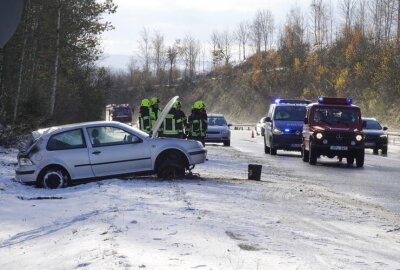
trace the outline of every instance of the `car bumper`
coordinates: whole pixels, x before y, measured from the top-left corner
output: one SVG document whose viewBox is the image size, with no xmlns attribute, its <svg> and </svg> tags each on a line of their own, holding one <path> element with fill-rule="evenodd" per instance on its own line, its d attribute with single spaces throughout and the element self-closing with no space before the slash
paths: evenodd
<svg viewBox="0 0 400 270">
<path fill-rule="evenodd" d="M 334 155 L 335 156 L 342 156 L 344 157 L 349 156 L 353 156 L 354 154 L 362 152 L 365 149 L 363 145 L 350 146 L 346 145 L 339 145 L 339 147 L 345 147 L 340 150 L 338 150 L 332 149 L 332 145 L 323 145 L 317 144 L 312 146 L 317 150 L 318 154 L 319 155 L 323 155 L 330 156 Z"/>
<path fill-rule="evenodd" d="M 190 160 L 190 165 L 193 165 L 203 163 L 206 161 L 207 154 L 207 150 L 205 148 L 201 148 L 199 149 L 193 150 L 189 152 Z"/>
<path fill-rule="evenodd" d="M 278 149 L 292 151 L 301 151 L 301 147 L 302 139 L 301 135 L 288 134 L 285 134 L 281 135 L 273 135 L 272 142 L 272 144 L 273 148 Z"/>
<path fill-rule="evenodd" d="M 28 184 L 32 184 L 36 182 L 37 175 L 37 171 L 35 167 L 28 166 L 24 167 L 26 166 L 22 167 L 18 167 L 15 171 L 16 177 L 15 176 L 16 181 L 21 183 Z"/>
<path fill-rule="evenodd" d="M 205 142 L 221 142 L 230 141 L 230 135 L 213 134 L 207 134 L 205 138 Z"/>
</svg>

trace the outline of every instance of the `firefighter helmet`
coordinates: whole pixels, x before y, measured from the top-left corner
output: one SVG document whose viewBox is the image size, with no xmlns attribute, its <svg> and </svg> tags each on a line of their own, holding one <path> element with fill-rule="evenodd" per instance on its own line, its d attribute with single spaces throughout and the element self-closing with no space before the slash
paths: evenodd
<svg viewBox="0 0 400 270">
<path fill-rule="evenodd" d="M 193 106 L 193 108 L 198 109 L 205 109 L 205 107 L 206 107 L 204 102 L 202 101 L 196 101 Z"/>
<path fill-rule="evenodd" d="M 149 99 L 143 99 L 141 102 L 141 106 L 148 107 L 150 106 L 150 102 Z"/>
<path fill-rule="evenodd" d="M 180 109 L 181 107 L 181 102 L 180 101 L 176 101 L 173 106 L 173 108 Z"/>
<path fill-rule="evenodd" d="M 153 97 L 152 99 L 151 97 L 151 105 L 159 104 L 160 102 L 158 98 L 157 97 Z"/>
</svg>

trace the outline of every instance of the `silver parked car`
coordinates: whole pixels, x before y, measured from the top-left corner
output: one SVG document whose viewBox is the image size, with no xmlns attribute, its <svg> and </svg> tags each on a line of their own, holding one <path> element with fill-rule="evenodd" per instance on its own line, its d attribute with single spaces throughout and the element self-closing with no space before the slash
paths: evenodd
<svg viewBox="0 0 400 270">
<path fill-rule="evenodd" d="M 224 146 L 230 146 L 231 137 L 230 126 L 227 122 L 223 114 L 208 114 L 208 128 L 206 134 L 205 141 L 208 142 L 219 142 L 224 144 Z"/>
<path fill-rule="evenodd" d="M 203 163 L 206 158 L 206 150 L 199 141 L 168 138 L 156 138 L 128 125 L 117 122 L 102 121 L 98 122 L 83 123 L 41 129 L 31 133 L 31 142 L 27 148 L 18 154 L 18 166 L 16 170 L 16 180 L 23 183 L 32 183 L 47 188 L 57 188 L 67 186 L 71 181 L 90 178 L 102 178 L 119 175 L 146 173 L 155 173 L 161 178 L 172 178 L 184 176 L 186 170 L 193 169 L 195 164 Z M 162 122 L 161 116 L 157 123 Z"/>
</svg>

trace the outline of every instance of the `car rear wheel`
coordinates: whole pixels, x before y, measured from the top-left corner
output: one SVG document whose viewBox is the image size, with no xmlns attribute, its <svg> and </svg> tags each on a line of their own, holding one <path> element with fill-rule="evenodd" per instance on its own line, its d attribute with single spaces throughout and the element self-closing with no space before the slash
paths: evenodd
<svg viewBox="0 0 400 270">
<path fill-rule="evenodd" d="M 230 146 L 231 141 L 229 139 L 228 141 L 224 141 L 224 146 Z"/>
<path fill-rule="evenodd" d="M 273 147 L 273 144 L 271 140 L 270 145 L 271 145 L 270 150 L 270 154 L 272 155 L 276 155 L 277 153 L 277 149 Z"/>
<path fill-rule="evenodd" d="M 378 155 L 378 151 L 379 149 L 378 148 L 374 148 L 373 150 L 373 154 Z"/>
<path fill-rule="evenodd" d="M 50 167 L 46 169 L 45 169 L 39 174 L 37 184 L 38 187 L 42 187 L 48 189 L 55 189 L 64 187 L 68 186 L 70 179 L 69 175 L 68 174 L 64 169 L 57 167 Z"/>
</svg>

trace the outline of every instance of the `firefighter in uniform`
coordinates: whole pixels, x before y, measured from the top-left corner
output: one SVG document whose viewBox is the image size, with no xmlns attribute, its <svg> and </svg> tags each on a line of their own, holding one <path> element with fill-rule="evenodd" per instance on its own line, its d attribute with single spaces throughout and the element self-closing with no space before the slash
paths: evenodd
<svg viewBox="0 0 400 270">
<path fill-rule="evenodd" d="M 192 112 L 188 119 L 188 134 L 189 138 L 200 141 L 204 146 L 205 144 L 205 137 L 208 126 L 207 114 L 205 109 L 205 105 L 203 101 L 196 101 L 193 106 Z"/>
<path fill-rule="evenodd" d="M 159 109 L 159 104 L 160 102 L 158 98 L 154 97 L 152 98 L 151 99 L 150 114 L 151 126 L 153 127 L 155 124 L 161 113 L 161 109 Z"/>
<path fill-rule="evenodd" d="M 143 99 L 141 102 L 141 104 L 139 114 L 139 129 L 149 134 L 151 130 L 150 111 L 150 101 L 147 99 Z"/>
<path fill-rule="evenodd" d="M 179 138 L 185 138 L 184 134 L 184 130 L 186 118 L 184 114 L 180 109 L 181 109 L 181 103 L 178 101 L 176 101 L 171 109 L 164 119 L 162 128 L 163 132 L 162 135 L 164 137 Z"/>
</svg>

